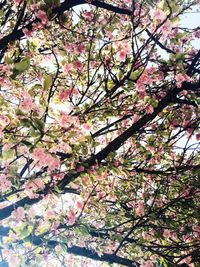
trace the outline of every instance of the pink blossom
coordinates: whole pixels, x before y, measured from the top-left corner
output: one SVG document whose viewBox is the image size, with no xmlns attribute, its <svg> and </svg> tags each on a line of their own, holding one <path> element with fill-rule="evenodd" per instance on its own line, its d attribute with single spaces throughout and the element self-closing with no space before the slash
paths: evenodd
<svg viewBox="0 0 200 267">
<path fill-rule="evenodd" d="M 55 169 L 59 169 L 60 165 L 60 159 L 52 156 L 49 154 L 45 157 L 45 163 L 44 163 L 47 167 L 48 165 L 48 169 L 51 171 L 54 171 Z"/>
<path fill-rule="evenodd" d="M 143 232 L 142 234 L 143 238 L 149 241 L 151 237 L 148 233 Z"/>
<path fill-rule="evenodd" d="M 60 245 L 56 245 L 55 250 L 58 254 L 59 253 L 62 251 L 62 247 Z"/>
<path fill-rule="evenodd" d="M 80 210 L 84 209 L 83 208 L 83 204 L 82 201 L 78 200 L 76 202 L 76 207 Z"/>
<path fill-rule="evenodd" d="M 168 238 L 172 235 L 171 234 L 170 230 L 166 229 L 164 229 L 163 233 L 163 237 Z"/>
<path fill-rule="evenodd" d="M 59 121 L 60 126 L 66 128 L 71 127 L 69 126 L 79 127 L 79 121 L 77 117 L 75 116 L 71 116 L 69 115 L 65 112 L 60 112 L 60 116 Z"/>
<path fill-rule="evenodd" d="M 20 94 L 21 100 L 19 108 L 23 111 L 27 112 L 31 111 L 31 110 L 33 106 L 33 100 L 29 93 L 27 91 L 23 90 L 22 89 Z"/>
<path fill-rule="evenodd" d="M 145 109 L 146 113 L 148 114 L 152 114 L 154 112 L 154 108 L 150 105 L 148 105 Z"/>
<path fill-rule="evenodd" d="M 69 75 L 71 70 L 73 69 L 73 65 L 71 63 L 69 64 L 65 64 L 63 67 L 63 72 L 67 75 Z"/>
<path fill-rule="evenodd" d="M 10 118 L 9 120 L 8 116 L 1 114 L 0 115 L 0 126 L 2 126 L 3 128 L 6 127 L 10 122 Z"/>
<path fill-rule="evenodd" d="M 58 221 L 53 221 L 51 227 L 51 231 L 56 232 L 56 231 L 58 228 L 60 224 Z"/>
<path fill-rule="evenodd" d="M 67 100 L 71 93 L 71 90 L 67 89 L 65 90 L 61 90 L 63 91 L 59 92 L 59 100 L 63 102 L 66 100 Z"/>
<path fill-rule="evenodd" d="M 15 4 L 18 5 L 24 0 L 14 0 Z"/>
<path fill-rule="evenodd" d="M 194 235 L 196 237 L 200 239 L 200 226 L 197 225 L 193 227 Z"/>
<path fill-rule="evenodd" d="M 40 190 L 44 189 L 45 186 L 43 181 L 42 178 L 37 178 L 35 179 L 31 182 L 35 185 L 35 189 L 42 189 Z"/>
<path fill-rule="evenodd" d="M 23 28 L 22 31 L 27 38 L 32 37 L 32 31 L 28 30 L 27 28 Z"/>
<path fill-rule="evenodd" d="M 172 30 L 172 25 L 170 21 L 168 19 L 160 28 L 161 33 L 162 31 L 162 36 L 166 37 L 170 35 Z"/>
<path fill-rule="evenodd" d="M 162 21 L 166 19 L 166 14 L 160 9 L 156 9 L 152 10 L 150 14 L 153 21 L 154 20 L 158 20 Z"/>
<path fill-rule="evenodd" d="M 5 192 L 10 189 L 10 188 L 12 185 L 11 181 L 7 179 L 6 175 L 4 174 L 0 174 L 0 192 L 4 193 Z"/>
<path fill-rule="evenodd" d="M 195 139 L 199 141 L 200 139 L 200 133 L 197 133 L 195 137 L 197 138 Z"/>
<path fill-rule="evenodd" d="M 73 61 L 73 65 L 74 69 L 76 69 L 80 71 L 82 70 L 83 66 L 82 62 L 78 60 L 74 62 Z"/>
<path fill-rule="evenodd" d="M 127 42 L 123 42 L 122 46 L 124 50 L 125 52 L 126 50 L 127 55 L 129 52 L 130 54 L 132 50 L 130 44 Z"/>
<path fill-rule="evenodd" d="M 67 52 L 70 53 L 74 51 L 74 45 L 69 43 L 67 43 L 64 47 Z"/>
<path fill-rule="evenodd" d="M 37 196 L 37 194 L 34 194 L 39 190 L 43 190 L 45 187 L 45 185 L 42 179 L 41 178 L 37 178 L 32 181 L 27 181 L 24 185 L 24 190 L 25 194 L 26 194 L 31 198 L 33 198 Z"/>
<path fill-rule="evenodd" d="M 32 155 L 32 157 L 35 161 L 39 161 L 44 159 L 45 155 L 45 151 L 44 148 L 34 148 Z"/>
<path fill-rule="evenodd" d="M 74 224 L 76 220 L 75 213 L 71 210 L 67 212 L 67 216 L 68 222 L 69 225 L 73 225 Z"/>
<path fill-rule="evenodd" d="M 141 267 L 152 267 L 155 265 L 150 261 L 143 260 L 141 264 Z"/>
<path fill-rule="evenodd" d="M 106 193 L 101 191 L 101 192 L 98 193 L 98 198 L 101 199 L 105 197 L 106 195 Z"/>
<path fill-rule="evenodd" d="M 188 91 L 186 90 L 182 90 L 181 92 L 181 96 L 182 95 L 186 96 L 188 93 Z"/>
<path fill-rule="evenodd" d="M 63 112 L 60 112 L 60 117 L 59 122 L 61 126 L 66 128 L 70 126 L 70 117 L 67 113 Z"/>
<path fill-rule="evenodd" d="M 85 12 L 82 14 L 84 18 L 85 17 L 90 23 L 92 21 L 94 16 L 92 12 L 90 11 L 86 11 L 88 12 Z"/>
<path fill-rule="evenodd" d="M 190 266 L 189 264 L 191 263 L 192 257 L 191 256 L 187 256 L 187 257 L 183 259 L 180 263 L 181 264 L 185 263 L 186 264 Z"/>
<path fill-rule="evenodd" d="M 3 136 L 3 129 L 4 128 L 0 127 L 0 138 L 4 137 Z"/>
<path fill-rule="evenodd" d="M 35 216 L 35 209 L 36 208 L 32 207 L 28 210 L 28 215 L 30 219 L 33 219 Z"/>
<path fill-rule="evenodd" d="M 59 100 L 63 102 L 69 98 L 69 96 L 71 96 L 75 95 L 75 96 L 79 95 L 79 93 L 78 89 L 74 88 L 69 89 L 61 90 L 59 93 Z"/>
<path fill-rule="evenodd" d="M 180 88 L 181 88 L 183 82 L 188 81 L 189 82 L 190 81 L 190 77 L 185 74 L 184 74 L 178 73 L 180 74 L 177 74 L 175 78 L 176 84 L 177 87 Z"/>
<path fill-rule="evenodd" d="M 199 38 L 200 38 L 200 29 L 196 30 L 193 34 L 194 34 L 194 37 Z"/>
<path fill-rule="evenodd" d="M 136 123 L 140 118 L 141 117 L 137 114 L 134 114 L 133 118 L 133 122 Z"/>
<path fill-rule="evenodd" d="M 12 212 L 12 217 L 18 222 L 19 222 L 25 219 L 25 215 L 24 208 L 22 207 L 18 207 L 17 209 Z"/>
<path fill-rule="evenodd" d="M 113 34 L 112 31 L 111 31 L 107 29 L 105 29 L 105 33 L 106 37 L 109 37 L 107 38 L 112 39 L 113 38 Z"/>
<path fill-rule="evenodd" d="M 80 166 L 75 170 L 78 172 L 83 172 L 85 168 L 83 167 L 85 166 Z"/>
<path fill-rule="evenodd" d="M 91 130 L 91 125 L 87 124 L 89 123 L 85 123 L 81 125 L 82 130 L 84 134 L 88 134 Z"/>
<path fill-rule="evenodd" d="M 139 95 L 139 98 L 142 100 L 144 100 L 145 95 L 146 97 L 146 92 L 144 91 L 138 91 Z"/>
<path fill-rule="evenodd" d="M 121 61 L 125 61 L 126 60 L 127 52 L 125 50 L 121 50 L 119 51 L 118 51 L 116 55 L 118 60 Z"/>
<path fill-rule="evenodd" d="M 48 20 L 48 18 L 45 12 L 41 10 L 39 10 L 36 14 L 37 18 L 39 18 L 40 19 L 42 24 L 45 25 L 47 24 Z"/>
<path fill-rule="evenodd" d="M 31 4 L 30 7 L 32 11 L 33 11 L 37 10 L 37 6 L 34 2 L 34 4 Z"/>
<path fill-rule="evenodd" d="M 142 200 L 139 200 L 135 210 L 136 214 L 136 215 L 141 216 L 143 216 L 145 212 L 144 211 L 144 205 Z"/>
<path fill-rule="evenodd" d="M 78 44 L 75 49 L 77 53 L 81 54 L 82 53 L 85 51 L 85 45 L 83 44 Z"/>
<path fill-rule="evenodd" d="M 105 249 L 106 249 L 106 253 L 111 254 L 114 252 L 115 248 L 114 244 L 112 243 L 111 243 L 107 245 Z"/>
<path fill-rule="evenodd" d="M 55 212 L 52 210 L 46 210 L 44 216 L 45 221 L 48 220 L 50 220 L 54 218 L 55 216 Z"/>
<path fill-rule="evenodd" d="M 53 176 L 54 180 L 59 181 L 63 179 L 64 177 L 64 173 L 61 173 L 57 174 L 53 174 Z"/>
<path fill-rule="evenodd" d="M 14 255 L 12 251 L 6 258 L 8 262 L 9 266 L 10 267 L 15 266 L 19 266 L 19 259 L 15 254 Z"/>
<path fill-rule="evenodd" d="M 89 184 L 90 183 L 90 179 L 88 175 L 89 174 L 87 174 L 83 176 L 83 180 L 85 184 Z"/>
</svg>

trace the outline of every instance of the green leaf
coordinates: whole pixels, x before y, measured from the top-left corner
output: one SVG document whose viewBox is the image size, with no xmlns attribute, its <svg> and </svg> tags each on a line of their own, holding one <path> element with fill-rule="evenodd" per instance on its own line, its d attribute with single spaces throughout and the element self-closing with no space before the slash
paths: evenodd
<svg viewBox="0 0 200 267">
<path fill-rule="evenodd" d="M 30 65 L 30 59 L 28 58 L 24 58 L 26 59 L 23 59 L 19 62 L 15 63 L 14 68 L 19 71 L 22 72 L 23 72 L 29 69 Z"/>
<path fill-rule="evenodd" d="M 29 133 L 31 137 L 38 137 L 42 134 L 40 132 L 32 128 L 31 127 L 31 131 Z"/>
<path fill-rule="evenodd" d="M 27 146 L 32 146 L 32 143 L 28 142 L 30 141 L 23 140 L 21 143 Z"/>
<path fill-rule="evenodd" d="M 134 92 L 132 96 L 133 101 L 134 100 L 138 100 L 138 92 Z"/>
<path fill-rule="evenodd" d="M 28 227 L 26 226 L 20 231 L 20 235 L 22 239 L 23 239 L 30 235 L 30 234 L 33 230 L 33 226 L 29 225 Z"/>
<path fill-rule="evenodd" d="M 1 107 L 4 103 L 4 101 L 3 97 L 0 96 L 0 105 Z"/>
<path fill-rule="evenodd" d="M 52 83 L 52 77 L 49 75 L 44 75 L 43 80 L 43 86 L 44 90 L 48 90 Z"/>
<path fill-rule="evenodd" d="M 26 118 L 22 118 L 20 121 L 21 125 L 27 127 L 29 127 L 31 125 L 31 121 L 30 120 Z"/>
<path fill-rule="evenodd" d="M 13 62 L 12 58 L 10 58 L 10 57 L 6 55 L 4 58 L 4 62 L 7 64 L 12 64 Z"/>
<path fill-rule="evenodd" d="M 158 100 L 154 99 L 153 98 L 150 102 L 150 103 L 155 109 L 158 105 Z"/>
<path fill-rule="evenodd" d="M 123 76 L 123 72 L 120 70 L 119 70 L 117 75 L 119 80 L 121 80 Z"/>
<path fill-rule="evenodd" d="M 91 235 L 89 234 L 89 230 L 87 226 L 85 225 L 81 225 L 74 230 L 76 231 L 78 235 L 85 236 Z"/>
<path fill-rule="evenodd" d="M 34 118 L 33 123 L 35 127 L 39 130 L 42 130 L 44 127 L 44 122 L 41 120 L 37 118 Z"/>
<path fill-rule="evenodd" d="M 150 103 L 151 99 L 149 96 L 145 96 L 144 99 L 144 104 L 146 104 Z"/>
<path fill-rule="evenodd" d="M 108 80 L 107 85 L 107 89 L 110 90 L 115 86 L 115 84 L 112 80 Z"/>
<path fill-rule="evenodd" d="M 183 60 L 184 58 L 184 54 L 182 53 L 176 53 L 175 56 L 176 59 L 179 60 Z"/>
<path fill-rule="evenodd" d="M 14 150 L 10 149 L 6 150 L 3 150 L 2 154 L 3 160 L 7 160 L 13 158 L 14 156 Z"/>
<path fill-rule="evenodd" d="M 136 80 L 141 74 L 143 70 L 143 68 L 139 68 L 138 70 L 132 71 L 129 77 L 131 80 Z"/>
<path fill-rule="evenodd" d="M 67 246 L 63 243 L 58 244 L 60 245 L 62 252 L 67 253 Z"/>
<path fill-rule="evenodd" d="M 198 99 L 195 99 L 195 102 L 198 104 L 196 105 L 200 105 L 200 98 L 196 98 Z"/>
</svg>

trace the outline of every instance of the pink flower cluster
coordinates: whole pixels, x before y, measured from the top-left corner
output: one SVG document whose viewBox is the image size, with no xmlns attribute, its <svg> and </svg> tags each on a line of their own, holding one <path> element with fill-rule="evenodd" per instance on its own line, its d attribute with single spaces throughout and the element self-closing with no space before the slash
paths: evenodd
<svg viewBox="0 0 200 267">
<path fill-rule="evenodd" d="M 171 231 L 168 229 L 164 229 L 163 233 L 163 237 L 169 239 L 169 238 L 173 239 L 177 239 L 177 234 L 176 233 Z"/>
<path fill-rule="evenodd" d="M 48 18 L 45 12 L 41 10 L 39 10 L 36 14 L 36 16 L 39 20 L 40 18 L 40 20 L 43 25 L 46 25 L 48 21 Z"/>
<path fill-rule="evenodd" d="M 152 262 L 148 260 L 146 261 L 147 260 L 143 260 L 141 264 L 141 267 L 154 267 L 154 266 L 153 262 Z"/>
<path fill-rule="evenodd" d="M 80 125 L 78 117 L 74 116 L 71 116 L 66 113 L 67 112 L 62 112 L 61 110 L 60 115 L 60 117 L 58 121 L 61 127 L 65 128 L 69 128 L 71 126 L 78 128 Z"/>
<path fill-rule="evenodd" d="M 120 45 L 116 45 L 116 49 L 117 51 L 116 56 L 117 60 L 121 61 L 125 61 L 128 54 L 131 53 L 132 50 L 130 44 L 126 42 L 122 42 L 124 43 L 120 43 Z"/>
<path fill-rule="evenodd" d="M 52 156 L 52 155 L 45 152 L 44 148 L 36 148 L 33 150 L 32 157 L 36 163 L 37 161 L 37 166 L 41 168 L 47 166 L 50 171 L 54 171 L 54 170 L 59 168 L 60 166 L 60 162 L 59 158 L 55 157 Z"/>
<path fill-rule="evenodd" d="M 21 0 L 14 0 L 14 2 L 17 6 L 18 5 L 23 1 Z"/>
<path fill-rule="evenodd" d="M 32 37 L 32 35 L 33 31 L 32 31 L 27 28 L 23 28 L 22 31 L 27 38 Z"/>
<path fill-rule="evenodd" d="M 141 216 L 143 216 L 145 214 L 143 201 L 141 200 L 139 200 L 135 210 L 136 215 Z"/>
<path fill-rule="evenodd" d="M 68 223 L 69 225 L 73 225 L 75 223 L 76 219 L 75 213 L 71 210 L 70 209 L 67 213 L 67 217 Z"/>
<path fill-rule="evenodd" d="M 164 21 L 166 19 L 166 15 L 165 12 L 160 9 L 157 8 L 153 9 L 150 13 L 151 18 L 154 22 L 155 20 Z"/>
<path fill-rule="evenodd" d="M 195 265 L 191 264 L 192 258 L 191 256 L 188 256 L 184 258 L 179 264 L 181 265 L 185 263 L 186 265 L 190 267 L 194 266 Z"/>
<path fill-rule="evenodd" d="M 24 185 L 24 193 L 28 196 L 30 197 L 28 198 L 34 198 L 38 196 L 36 193 L 38 190 L 43 190 L 45 187 L 45 185 L 42 179 L 41 178 L 37 178 L 31 181 L 27 181 Z"/>
<path fill-rule="evenodd" d="M 63 102 L 69 98 L 71 96 L 78 96 L 79 94 L 79 93 L 78 89 L 74 88 L 70 88 L 70 89 L 61 90 L 59 93 L 59 100 Z"/>
<path fill-rule="evenodd" d="M 181 88 L 183 82 L 190 82 L 191 81 L 190 77 L 185 74 L 182 74 L 180 73 L 175 76 L 176 86 L 179 88 Z"/>
<path fill-rule="evenodd" d="M 21 101 L 20 104 L 19 108 L 23 111 L 26 112 L 30 112 L 31 110 L 34 106 L 33 100 L 31 96 L 26 90 L 22 90 L 20 94 Z"/>
<path fill-rule="evenodd" d="M 92 22 L 94 17 L 94 16 L 93 12 L 90 11 L 86 11 L 82 13 L 82 15 L 88 22 Z"/>
<path fill-rule="evenodd" d="M 74 44 L 73 42 L 73 44 L 69 43 L 67 43 L 64 47 L 66 51 L 66 52 L 75 54 L 79 55 L 85 52 L 86 48 L 85 44 L 81 43 Z"/>
<path fill-rule="evenodd" d="M 23 207 L 18 207 L 17 209 L 12 212 L 12 216 L 15 221 L 19 222 L 25 219 L 25 212 Z"/>
<path fill-rule="evenodd" d="M 6 259 L 10 267 L 11 266 L 19 266 L 19 260 L 17 256 L 15 255 L 11 249 L 4 249 L 3 251 L 3 255 Z"/>
<path fill-rule="evenodd" d="M 10 189 L 10 188 L 12 184 L 10 180 L 8 180 L 5 174 L 0 174 L 0 192 L 3 193 Z"/>
<path fill-rule="evenodd" d="M 77 60 L 72 63 L 67 63 L 63 66 L 63 70 L 64 74 L 68 75 L 72 72 L 70 71 L 78 71 L 80 72 L 83 68 L 84 65 L 83 64 L 80 60 Z"/>
</svg>

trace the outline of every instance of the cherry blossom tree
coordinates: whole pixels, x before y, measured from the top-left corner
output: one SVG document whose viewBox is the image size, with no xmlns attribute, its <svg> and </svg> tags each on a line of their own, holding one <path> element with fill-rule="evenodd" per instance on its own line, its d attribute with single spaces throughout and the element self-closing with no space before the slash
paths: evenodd
<svg viewBox="0 0 200 267">
<path fill-rule="evenodd" d="M 200 198 L 200 163 L 199 159 L 200 145 L 199 117 L 200 87 L 200 50 L 197 50 L 195 43 L 199 42 L 200 28 L 185 28 L 181 26 L 183 14 L 198 10 L 200 0 L 108 0 L 104 1 L 96 0 L 0 0 L 0 195 L 0 225 L 1 266 L 40 266 L 54 262 L 54 266 L 92 266 L 90 259 L 120 266 L 139 266 L 144 267 L 163 266 L 198 266 L 200 243 L 199 206 Z M 83 257 L 89 260 L 81 264 Z"/>
</svg>

